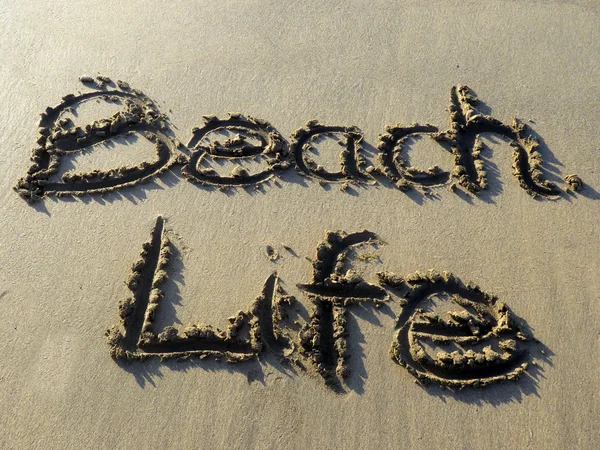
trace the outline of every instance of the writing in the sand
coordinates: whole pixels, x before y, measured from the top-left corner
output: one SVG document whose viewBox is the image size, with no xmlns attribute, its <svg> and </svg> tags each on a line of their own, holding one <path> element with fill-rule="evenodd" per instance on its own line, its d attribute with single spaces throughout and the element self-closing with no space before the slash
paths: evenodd
<svg viewBox="0 0 600 450">
<path fill-rule="evenodd" d="M 192 324 L 180 329 L 170 326 L 157 330 L 156 319 L 165 298 L 164 282 L 169 278 L 169 266 L 175 248 L 168 236 L 163 218 L 159 216 L 149 241 L 143 244 L 139 260 L 134 263 L 127 284 L 131 294 L 119 304 L 120 323 L 106 332 L 112 357 L 118 360 L 145 360 L 152 357 L 163 359 L 214 358 L 236 363 L 251 360 L 263 352 L 271 353 L 282 365 L 320 375 L 331 389 L 342 389 L 350 374 L 348 315 L 355 305 L 382 307 L 394 297 L 399 297 L 402 310 L 398 317 L 390 351 L 392 359 L 423 383 L 432 382 L 449 388 L 480 387 L 507 380 L 515 380 L 528 369 L 532 338 L 509 308 L 496 297 L 483 291 L 473 283 L 465 283 L 449 272 L 426 271 L 403 276 L 390 272 L 379 272 L 377 283 L 369 282 L 348 266 L 358 247 L 368 245 L 377 246 L 382 243 L 374 233 L 367 231 L 349 234 L 342 232 L 327 232 L 323 241 L 317 245 L 314 260 L 312 281 L 298 286 L 308 298 L 311 308 L 308 321 L 294 320 L 293 311 L 298 302 L 284 290 L 276 273 L 268 277 L 259 296 L 244 310 L 229 318 L 229 325 L 224 331 L 206 324 Z M 278 258 L 277 252 L 271 247 L 267 251 L 269 258 Z"/>
<path fill-rule="evenodd" d="M 240 187 L 256 188 L 270 184 L 276 176 L 285 181 L 284 173 L 292 170 L 321 184 L 338 183 L 341 190 L 350 190 L 352 185 L 367 185 L 383 182 L 404 191 L 415 189 L 430 195 L 434 189 L 446 186 L 456 193 L 463 189 L 475 194 L 488 188 L 487 169 L 481 155 L 483 145 L 480 134 L 492 133 L 509 140 L 513 150 L 513 173 L 520 186 L 533 197 L 558 197 L 565 191 L 577 191 L 583 184 L 577 175 L 565 175 L 566 186 L 564 190 L 544 177 L 539 143 L 524 122 L 515 119 L 510 125 L 477 110 L 477 97 L 466 85 L 451 88 L 450 121 L 448 128 L 441 129 L 433 125 L 387 126 L 377 145 L 376 162 L 366 158 L 363 134 L 357 126 L 337 126 L 320 124 L 315 119 L 294 132 L 288 142 L 268 121 L 232 112 L 227 118 L 204 116 L 204 125 L 192 129 L 192 139 L 185 145 L 177 138 L 167 117 L 148 96 L 121 81 L 114 82 L 106 76 L 80 78 L 91 91 L 76 95 L 66 95 L 60 104 L 46 109 L 39 123 L 39 134 L 27 174 L 18 181 L 15 189 L 23 198 L 33 202 L 47 196 L 68 196 L 101 194 L 152 180 L 170 168 L 179 167 L 183 177 L 196 184 L 225 190 Z M 92 150 L 126 135 L 141 136 L 155 145 L 155 159 L 135 165 L 85 172 L 64 172 L 64 162 L 79 152 Z M 437 165 L 422 169 L 411 165 L 407 152 L 413 140 L 427 136 L 439 144 L 441 150 L 452 155 L 453 166 L 445 169 Z M 91 101 L 103 101 L 123 106 L 122 110 L 109 117 L 96 120 L 84 126 L 75 126 L 70 116 L 82 104 Z M 332 171 L 315 161 L 311 153 L 325 139 L 332 139 L 340 146 L 338 170 Z"/>
</svg>

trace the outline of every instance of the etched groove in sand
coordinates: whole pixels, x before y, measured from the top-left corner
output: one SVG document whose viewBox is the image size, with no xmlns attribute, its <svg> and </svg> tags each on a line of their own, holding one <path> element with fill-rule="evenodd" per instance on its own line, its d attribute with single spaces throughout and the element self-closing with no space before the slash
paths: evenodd
<svg viewBox="0 0 600 450">
<path fill-rule="evenodd" d="M 160 303 L 165 298 L 161 286 L 168 277 L 166 270 L 171 256 L 171 244 L 165 233 L 163 217 L 158 217 L 149 241 L 143 245 L 139 260 L 132 266 L 132 273 L 127 282 L 131 295 L 119 304 L 120 326 L 112 326 L 106 333 L 110 347 L 110 354 L 114 359 L 141 360 L 151 357 L 186 359 L 193 356 L 203 359 L 208 357 L 223 358 L 230 362 L 240 362 L 254 358 L 260 353 L 264 346 L 274 354 L 283 357 L 291 343 L 281 330 L 279 324 L 285 314 L 283 310 L 285 305 L 290 305 L 293 299 L 284 292 L 280 285 L 276 273 L 269 276 L 265 283 L 261 294 L 250 306 L 249 311 L 240 311 L 234 316 L 229 318 L 230 325 L 223 331 L 209 325 L 195 324 L 185 327 L 181 333 L 172 326 L 165 327 L 163 332 L 157 333 L 154 327 L 154 320 L 160 309 Z"/>
<path fill-rule="evenodd" d="M 333 126 L 322 125 L 317 120 L 311 120 L 303 127 L 292 133 L 291 150 L 297 167 L 304 175 L 326 182 L 339 182 L 360 181 L 366 179 L 365 175 L 359 170 L 359 166 L 366 162 L 364 157 L 361 153 L 363 134 L 357 127 Z M 345 141 L 337 141 L 342 148 L 339 155 L 340 165 L 340 172 L 329 172 L 307 155 L 308 151 L 315 146 L 315 141 L 320 137 L 327 137 L 339 134 L 345 136 Z"/>
<path fill-rule="evenodd" d="M 526 345 L 533 339 L 521 330 L 509 308 L 496 297 L 483 291 L 473 283 L 464 283 L 450 273 L 429 271 L 410 275 L 404 280 L 409 291 L 405 294 L 406 302 L 395 326 L 398 330 L 390 351 L 394 360 L 422 382 L 434 382 L 443 386 L 455 388 L 470 387 L 484 387 L 492 383 L 517 379 L 528 367 L 529 352 Z M 381 277 L 382 283 L 398 288 L 403 284 L 393 274 L 387 273 Z"/>
<path fill-rule="evenodd" d="M 326 233 L 325 240 L 318 245 L 313 265 L 313 281 L 309 284 L 300 284 L 299 287 L 306 292 L 312 303 L 309 324 L 304 325 L 299 335 L 302 353 L 311 361 L 329 386 L 334 387 L 350 375 L 350 371 L 347 362 L 349 356 L 347 340 L 347 308 L 354 303 L 372 303 L 376 305 L 389 299 L 385 290 L 378 286 L 368 283 L 354 271 L 345 269 L 345 263 L 349 252 L 353 246 L 364 243 L 378 242 L 377 237 L 374 233 L 365 230 L 357 233 L 347 234 L 341 231 Z"/>
<path fill-rule="evenodd" d="M 485 168 L 480 156 L 483 144 L 478 136 L 483 133 L 494 133 L 505 137 L 511 140 L 510 144 L 513 149 L 513 174 L 517 179 L 521 187 L 533 197 L 542 196 L 549 197 L 558 195 L 561 191 L 555 184 L 544 179 L 541 169 L 542 158 L 540 153 L 538 140 L 528 135 L 530 130 L 526 124 L 515 118 L 510 126 L 505 124 L 491 116 L 479 113 L 475 108 L 479 101 L 475 93 L 468 86 L 461 85 L 451 88 L 451 103 L 449 109 L 451 122 L 449 129 L 432 137 L 440 142 L 446 142 L 451 145 L 455 163 L 453 175 L 461 185 L 471 192 L 476 193 L 480 190 L 489 188 Z"/>
<path fill-rule="evenodd" d="M 415 124 L 408 127 L 404 127 L 400 125 L 386 127 L 385 133 L 379 137 L 380 141 L 378 148 L 380 152 L 378 159 L 381 166 L 382 173 L 389 179 L 401 190 L 405 190 L 419 185 L 424 186 L 430 186 L 441 185 L 447 183 L 450 177 L 450 173 L 444 171 L 437 166 L 433 166 L 427 169 L 421 169 L 414 167 L 408 165 L 406 161 L 402 158 L 402 152 L 407 145 L 409 138 L 422 135 L 435 136 L 439 131 L 437 127 L 428 124 L 424 125 Z"/>
<path fill-rule="evenodd" d="M 239 113 L 230 113 L 228 119 L 220 119 L 214 116 L 204 116 L 205 123 L 203 127 L 193 129 L 193 136 L 187 147 L 193 152 L 182 168 L 182 173 L 186 179 L 194 183 L 221 186 L 243 186 L 261 183 L 272 177 L 277 171 L 289 168 L 288 149 L 286 141 L 272 125 L 264 120 L 243 115 Z M 233 159 L 239 160 L 250 159 L 255 159 L 263 156 L 266 167 L 263 171 L 251 174 L 241 166 L 236 166 L 228 177 L 220 175 L 212 168 L 203 168 L 202 165 L 210 160 L 215 161 Z M 217 133 L 226 131 L 238 133 L 233 137 L 229 138 L 222 143 L 218 139 L 208 143 L 207 138 L 211 133 Z M 248 142 L 249 137 L 258 140 L 259 144 L 255 145 Z"/>
<path fill-rule="evenodd" d="M 81 77 L 81 81 L 98 90 L 78 95 L 69 94 L 63 97 L 62 102 L 54 107 L 49 107 L 41 115 L 37 145 L 32 151 L 31 162 L 27 175 L 19 180 L 15 188 L 21 197 L 29 201 L 36 201 L 47 195 L 62 196 L 103 193 L 144 182 L 163 172 L 177 160 L 175 143 L 167 136 L 168 123 L 166 116 L 160 113 L 154 102 L 138 90 L 131 90 L 126 83 L 118 81 L 119 89 L 105 89 L 105 84 L 114 84 L 108 77 L 98 76 L 99 84 L 91 77 Z M 155 144 L 156 160 L 132 166 L 126 166 L 104 171 L 96 170 L 85 173 L 65 173 L 60 182 L 52 182 L 48 179 L 58 172 L 63 157 L 82 151 L 86 148 L 94 147 L 117 136 L 136 132 Z M 61 116 L 82 104 L 92 100 L 103 100 L 109 102 L 124 104 L 125 108 L 110 117 L 94 121 L 84 127 L 73 125 L 70 119 Z"/>
</svg>

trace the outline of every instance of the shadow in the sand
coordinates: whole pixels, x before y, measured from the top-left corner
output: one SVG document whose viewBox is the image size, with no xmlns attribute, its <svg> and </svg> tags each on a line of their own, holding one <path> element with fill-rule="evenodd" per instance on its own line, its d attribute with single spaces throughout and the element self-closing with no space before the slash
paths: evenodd
<svg viewBox="0 0 600 450">
<path fill-rule="evenodd" d="M 64 202 L 90 204 L 107 205 L 122 201 L 127 201 L 134 205 L 136 205 L 148 199 L 147 192 L 157 191 L 161 191 L 174 186 L 181 181 L 178 168 L 172 166 L 146 183 L 137 186 L 125 188 L 100 194 L 86 194 L 79 196 L 48 197 L 48 199 L 56 203 Z M 44 207 L 44 211 L 47 215 L 51 214 L 46 210 L 43 202 L 39 202 L 30 204 L 36 209 Z"/>
<path fill-rule="evenodd" d="M 524 397 L 532 395 L 540 398 L 540 381 L 546 378 L 544 374 L 544 365 L 552 366 L 551 358 L 554 354 L 546 347 L 542 344 L 538 344 L 538 353 L 543 356 L 533 357 L 529 368 L 518 380 L 510 381 L 506 381 L 488 386 L 485 388 L 466 388 L 462 390 L 457 390 L 445 389 L 432 384 L 423 387 L 429 394 L 438 398 L 445 403 L 449 397 L 453 398 L 462 402 L 481 406 L 485 404 L 496 406 L 503 404 L 516 402 L 521 403 Z"/>
<path fill-rule="evenodd" d="M 479 406 L 486 405 L 498 406 L 509 403 L 521 403 L 526 396 L 541 397 L 540 390 L 540 382 L 546 378 L 544 374 L 545 367 L 553 367 L 552 359 L 554 352 L 538 340 L 533 339 L 528 345 L 528 368 L 517 380 L 507 380 L 491 384 L 484 388 L 467 387 L 463 389 L 456 389 L 440 386 L 433 383 L 421 384 L 424 390 L 432 396 L 439 398 L 442 402 L 446 403 L 449 397 L 462 402 Z M 513 313 L 516 322 L 526 334 L 532 335 L 532 330 L 524 319 L 516 317 Z"/>
<path fill-rule="evenodd" d="M 180 372 L 185 373 L 198 370 L 211 373 L 222 372 L 228 374 L 240 373 L 245 375 L 248 384 L 256 382 L 266 386 L 266 368 L 273 369 L 283 376 L 290 377 L 297 375 L 297 371 L 295 367 L 281 362 L 271 355 L 267 355 L 260 358 L 234 364 L 212 359 L 200 360 L 193 358 L 182 360 L 174 360 L 170 359 L 162 361 L 158 358 L 150 358 L 144 361 L 115 361 L 119 367 L 133 376 L 140 387 L 145 388 L 148 384 L 158 388 L 157 381 L 164 378 L 165 368 L 172 372 Z"/>
<path fill-rule="evenodd" d="M 364 364 L 365 354 L 363 348 L 367 343 L 364 335 L 361 331 L 357 318 L 364 320 L 376 326 L 382 326 L 378 318 L 373 312 L 373 307 L 362 305 L 353 305 L 351 312 L 348 316 L 348 326 L 349 330 L 348 349 L 351 358 L 348 365 L 350 369 L 350 374 L 345 381 L 345 387 L 349 390 L 359 395 L 364 393 L 365 389 L 365 383 L 368 378 L 368 374 Z M 386 304 L 385 308 L 390 309 Z"/>
<path fill-rule="evenodd" d="M 250 360 L 236 363 L 231 363 L 219 357 L 214 358 L 200 359 L 194 356 L 187 358 L 161 358 L 157 356 L 149 355 L 144 361 L 134 360 L 115 360 L 116 364 L 134 377 L 138 385 L 143 388 L 148 384 L 157 387 L 156 380 L 164 378 L 164 368 L 174 372 L 186 372 L 194 370 L 201 370 L 207 372 L 224 372 L 228 374 L 240 373 L 245 375 L 248 383 L 258 382 L 266 386 L 266 375 L 274 371 L 283 376 L 291 378 L 298 375 L 300 371 L 305 371 L 302 364 L 296 365 L 290 360 L 285 358 L 280 354 L 275 354 L 267 347 L 256 357 Z"/>
</svg>

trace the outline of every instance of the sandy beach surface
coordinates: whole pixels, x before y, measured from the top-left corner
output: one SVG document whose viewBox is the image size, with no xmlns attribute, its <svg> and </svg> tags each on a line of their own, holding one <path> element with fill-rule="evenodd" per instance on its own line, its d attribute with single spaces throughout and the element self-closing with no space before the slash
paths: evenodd
<svg viewBox="0 0 600 450">
<path fill-rule="evenodd" d="M 237 448 L 592 449 L 598 446 L 600 326 L 600 8 L 595 1 L 338 1 L 102 2 L 22 0 L 0 7 L 0 226 L 0 447 L 6 449 Z M 249 138 L 234 127 L 212 149 L 282 141 L 267 159 L 251 158 L 239 167 L 226 158 L 212 160 L 212 168 L 182 175 L 196 149 L 187 144 L 202 131 L 204 114 L 226 119 L 228 111 L 262 119 Z M 40 113 L 61 103 L 67 94 L 76 94 L 63 129 L 106 118 L 126 108 L 152 131 L 117 132 L 90 148 L 84 138 L 56 157 L 60 142 L 52 110 L 46 119 L 49 136 L 39 136 Z M 160 166 L 140 169 L 150 179 L 104 193 L 56 196 L 69 183 L 80 191 L 85 183 L 62 175 L 134 166 L 157 158 Z M 57 173 L 20 183 L 23 198 L 13 189 L 36 163 L 29 158 L 37 147 L 39 168 L 59 158 Z M 312 120 L 334 128 L 286 154 L 303 135 L 295 132 Z M 451 152 L 461 129 L 474 131 L 465 173 L 458 166 L 464 155 Z M 339 257 L 343 266 L 323 275 L 338 243 L 353 244 Z M 382 135 L 388 130 L 390 175 L 381 170 Z M 189 182 L 194 178 L 249 184 L 229 189 Z M 418 332 L 437 326 L 448 333 L 443 343 Z M 430 131 L 397 137 L 413 123 L 430 124 Z M 276 175 L 262 184 L 243 181 L 265 170 Z M 77 96 L 100 91 L 119 93 L 79 103 Z M 340 151 L 357 162 L 340 173 Z M 100 74 L 112 80 L 81 83 L 78 78 Z M 295 162 L 298 153 L 312 176 L 302 175 Z M 114 172 L 106 172 L 96 186 L 109 186 Z M 486 188 L 477 193 L 469 192 L 468 178 Z M 154 315 L 145 310 L 155 308 L 152 291 L 162 298 Z M 322 297 L 345 285 L 337 300 Z M 452 345 L 460 350 L 438 353 L 435 347 Z M 456 279 L 478 285 L 457 288 Z M 462 312 L 449 316 L 448 302 Z M 548 194 L 543 179 L 557 184 Z M 104 333 L 112 327 L 112 348 Z M 132 269 L 146 243 L 142 262 Z M 418 290 L 432 286 L 433 296 Z"/>
</svg>

